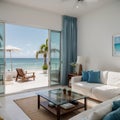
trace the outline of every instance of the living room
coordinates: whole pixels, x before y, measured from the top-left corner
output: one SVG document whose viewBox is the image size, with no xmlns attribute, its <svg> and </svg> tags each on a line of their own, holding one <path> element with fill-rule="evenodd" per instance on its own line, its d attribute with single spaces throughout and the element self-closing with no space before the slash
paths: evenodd
<svg viewBox="0 0 120 120">
<path fill-rule="evenodd" d="M 119 57 L 116 57 L 113 52 L 113 37 L 120 34 L 120 22 L 119 24 L 120 18 L 120 13 L 119 15 L 120 7 L 120 1 L 118 0 L 106 0 L 104 4 L 102 4 L 98 7 L 91 10 L 85 11 L 83 13 L 79 12 L 79 14 L 74 14 L 72 12 L 68 14 L 65 10 L 63 13 L 50 12 L 52 11 L 35 8 L 34 9 L 29 6 L 19 5 L 13 2 L 13 3 L 6 0 L 2 1 L 0 1 L 0 19 L 4 22 L 30 26 L 34 27 L 43 28 L 62 31 L 62 15 L 67 15 L 77 17 L 78 21 L 77 25 L 78 29 L 78 34 L 77 32 L 78 37 L 77 46 L 77 55 L 83 56 L 84 58 L 83 70 L 102 70 L 115 71 L 119 72 L 120 67 L 120 62 Z M 5 97 L 2 98 L 2 103 L 4 104 L 9 105 L 3 110 L 8 112 L 11 111 L 11 115 L 9 114 L 13 120 L 17 119 L 18 113 L 19 115 L 19 120 L 23 119 L 28 120 L 30 119 L 18 108 L 14 105 L 14 103 L 9 102 L 10 98 L 11 100 L 13 96 L 7 96 L 7 101 Z M 30 95 L 32 93 L 25 93 L 25 96 L 25 98 L 26 97 Z M 18 94 L 18 98 L 24 97 L 24 95 L 20 94 L 19 96 Z M 16 117 L 12 117 L 14 116 L 14 111 L 18 111 L 16 113 Z M 13 110 L 13 108 L 15 108 L 12 112 L 11 109 L 11 105 Z M 32 95 L 35 94 L 33 91 Z M 77 8 L 76 12 L 77 13 L 78 9 Z M 66 4 L 66 0 L 64 4 Z M 6 100 L 8 103 L 6 104 Z"/>
</svg>

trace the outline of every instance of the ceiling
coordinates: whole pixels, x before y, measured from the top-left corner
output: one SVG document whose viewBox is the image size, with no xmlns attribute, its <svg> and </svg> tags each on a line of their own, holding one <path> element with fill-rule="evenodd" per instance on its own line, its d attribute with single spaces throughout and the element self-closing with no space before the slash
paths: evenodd
<svg viewBox="0 0 120 120">
<path fill-rule="evenodd" d="M 67 15 L 79 17 L 79 16 L 88 12 L 94 10 L 103 6 L 107 4 L 111 4 L 109 3 L 117 1 L 115 0 L 99 0 L 96 2 L 91 2 L 91 1 L 92 0 L 88 0 L 86 1 L 90 1 L 90 2 L 89 2 L 82 4 L 79 5 L 79 8 L 76 8 L 74 5 L 74 0 L 3 0 L 3 1 L 14 4 L 19 5 L 26 6 L 24 7 L 29 7 L 37 9 L 38 9 L 42 10 L 41 9 L 51 12 L 56 13 L 62 15 Z"/>
</svg>

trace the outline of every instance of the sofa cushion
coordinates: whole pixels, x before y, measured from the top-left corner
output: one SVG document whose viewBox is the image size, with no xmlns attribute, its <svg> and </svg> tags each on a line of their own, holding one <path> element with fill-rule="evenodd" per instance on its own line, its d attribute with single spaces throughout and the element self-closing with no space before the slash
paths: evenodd
<svg viewBox="0 0 120 120">
<path fill-rule="evenodd" d="M 83 71 L 82 74 L 82 81 L 88 81 L 88 72 L 90 71 Z"/>
<path fill-rule="evenodd" d="M 119 108 L 120 106 L 120 100 L 116 100 L 118 101 L 113 101 L 112 110 L 113 111 Z"/>
<path fill-rule="evenodd" d="M 120 87 L 120 72 L 108 72 L 108 77 L 107 84 L 109 85 L 116 86 Z"/>
<path fill-rule="evenodd" d="M 88 74 L 88 82 L 91 83 L 101 83 L 100 78 L 100 71 L 95 72 L 93 71 L 89 71 Z"/>
<path fill-rule="evenodd" d="M 81 94 L 86 95 L 90 97 L 92 96 L 92 88 L 95 87 L 101 86 L 101 84 L 97 83 L 91 83 L 93 84 L 86 82 L 77 82 L 72 85 L 72 90 Z"/>
<path fill-rule="evenodd" d="M 101 71 L 100 73 L 101 83 L 106 84 L 107 84 L 108 75 L 108 71 Z"/>
<path fill-rule="evenodd" d="M 98 100 L 103 101 L 110 99 L 120 94 L 120 88 L 119 88 L 115 86 L 113 86 L 101 84 L 101 86 L 99 86 L 93 87 L 92 92 L 92 96 L 93 98 Z"/>
<path fill-rule="evenodd" d="M 120 108 L 117 109 L 107 114 L 103 119 L 104 120 L 120 120 Z"/>
<path fill-rule="evenodd" d="M 108 115 L 109 111 L 110 113 L 112 109 L 112 105 L 110 104 L 109 104 L 104 107 L 103 105 L 101 108 L 97 109 L 91 113 L 88 117 L 88 120 L 102 120 L 107 113 Z"/>
<path fill-rule="evenodd" d="M 72 90 L 79 93 L 87 96 L 91 96 L 92 91 L 92 87 L 94 87 L 86 82 L 77 82 L 79 83 L 75 83 L 72 87 Z"/>
</svg>

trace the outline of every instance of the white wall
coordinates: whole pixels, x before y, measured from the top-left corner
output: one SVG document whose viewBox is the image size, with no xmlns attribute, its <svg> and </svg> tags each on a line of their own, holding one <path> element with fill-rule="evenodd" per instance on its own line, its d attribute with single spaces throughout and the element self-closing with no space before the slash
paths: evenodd
<svg viewBox="0 0 120 120">
<path fill-rule="evenodd" d="M 56 14 L 48 12 L 41 10 L 37 10 L 37 9 L 35 10 L 31 8 L 21 7 L 23 6 L 18 6 L 13 4 L 9 4 L 4 2 L 0 2 L 0 20 L 2 20 L 8 23 L 23 25 L 27 25 L 27 26 L 43 28 L 48 29 L 57 30 L 61 30 L 62 22 L 62 20 L 61 15 Z"/>
<path fill-rule="evenodd" d="M 78 28 L 79 28 L 78 37 L 78 55 L 81 55 L 85 57 L 86 58 L 85 62 L 84 69 L 92 69 L 109 70 L 120 71 L 120 57 L 113 57 L 112 54 L 112 36 L 118 34 L 120 34 L 120 0 L 118 3 L 118 1 L 114 3 L 113 3 L 110 5 L 105 6 L 100 9 L 98 9 L 95 11 L 83 16 L 79 19 Z"/>
</svg>

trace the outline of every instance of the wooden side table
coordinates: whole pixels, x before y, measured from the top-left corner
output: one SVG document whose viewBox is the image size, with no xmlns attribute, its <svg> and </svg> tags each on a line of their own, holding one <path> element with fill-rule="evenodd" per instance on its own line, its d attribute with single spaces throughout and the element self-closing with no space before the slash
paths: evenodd
<svg viewBox="0 0 120 120">
<path fill-rule="evenodd" d="M 68 87 L 71 87 L 71 78 L 75 76 L 78 76 L 77 73 L 72 73 L 68 74 Z"/>
<path fill-rule="evenodd" d="M 68 74 L 68 87 L 71 87 L 71 79 L 72 77 L 82 75 L 82 65 L 80 64 L 76 64 L 76 73 L 72 73 Z"/>
</svg>

